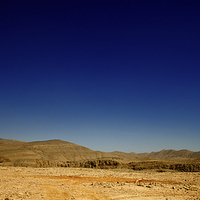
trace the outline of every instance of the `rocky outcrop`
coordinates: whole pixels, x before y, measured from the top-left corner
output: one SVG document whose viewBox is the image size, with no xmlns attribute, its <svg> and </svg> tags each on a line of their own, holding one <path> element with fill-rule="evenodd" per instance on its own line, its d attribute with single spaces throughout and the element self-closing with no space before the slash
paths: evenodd
<svg viewBox="0 0 200 200">
<path fill-rule="evenodd" d="M 68 161 L 66 162 L 53 162 L 45 160 L 36 160 L 36 167 L 68 167 L 85 168 L 89 168 L 106 169 L 110 169 L 121 168 L 123 167 L 122 163 L 119 162 L 114 160 L 94 160 L 79 162 Z"/>
<path fill-rule="evenodd" d="M 36 167 L 63 167 L 86 168 L 107 169 L 113 169 L 122 168 L 136 170 L 148 170 L 157 169 L 161 171 L 164 170 L 172 170 L 188 172 L 199 172 L 200 170 L 200 162 L 194 163 L 181 163 L 161 162 L 157 161 L 145 162 L 135 162 L 125 163 L 113 160 L 91 160 L 80 162 L 75 162 L 71 161 L 65 162 L 53 162 L 45 160 L 36 160 Z"/>
<path fill-rule="evenodd" d="M 200 170 L 200 162 L 186 163 L 177 163 L 169 162 L 157 161 L 154 161 L 150 162 L 130 162 L 128 167 L 134 170 L 138 170 L 153 169 L 173 170 L 185 172 L 199 172 Z"/>
<path fill-rule="evenodd" d="M 0 163 L 7 162 L 11 162 L 9 159 L 4 157 L 5 156 L 0 156 Z"/>
</svg>

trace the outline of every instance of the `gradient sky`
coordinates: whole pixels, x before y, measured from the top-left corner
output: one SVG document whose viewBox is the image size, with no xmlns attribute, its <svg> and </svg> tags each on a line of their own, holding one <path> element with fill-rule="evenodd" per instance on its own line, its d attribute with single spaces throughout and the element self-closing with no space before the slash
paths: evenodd
<svg viewBox="0 0 200 200">
<path fill-rule="evenodd" d="M 194 151 L 200 151 L 200 0 L 194 0 L 156 0 L 72 0 L 16 0 L 0 0 L 0 138 L 28 141 L 59 139 L 85 146 L 94 150 L 106 151 L 143 152 L 148 152 L 166 149 L 188 149 Z"/>
</svg>

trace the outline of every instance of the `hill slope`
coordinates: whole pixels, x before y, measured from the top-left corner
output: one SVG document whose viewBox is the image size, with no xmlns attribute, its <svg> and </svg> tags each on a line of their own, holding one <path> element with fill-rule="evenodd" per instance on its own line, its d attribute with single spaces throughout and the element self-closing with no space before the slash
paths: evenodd
<svg viewBox="0 0 200 200">
<path fill-rule="evenodd" d="M 11 162 L 7 162 L 7 165 L 12 165 L 16 166 L 20 165 L 25 166 L 35 166 L 36 160 L 47 160 L 53 162 L 58 162 L 63 161 L 61 162 L 74 161 L 93 160 L 102 159 L 115 159 L 119 160 L 130 159 L 134 158 L 135 156 L 131 154 L 121 152 L 120 155 L 114 153 L 107 153 L 98 151 L 94 151 L 88 148 L 79 145 L 64 141 L 60 140 L 37 141 L 35 142 L 23 142 L 14 140 L 0 139 L 0 159 L 1 157 L 0 163 L 2 163 L 9 160 Z"/>
<path fill-rule="evenodd" d="M 127 163 L 134 162 L 144 162 L 151 161 L 150 163 L 155 161 L 168 160 L 174 161 L 187 160 L 191 160 L 200 159 L 200 152 L 194 152 L 187 150 L 182 150 L 178 151 L 174 150 L 163 150 L 158 152 L 144 153 L 139 154 L 133 153 L 127 153 L 115 151 L 116 152 L 105 153 L 107 152 L 94 151 L 88 148 L 79 145 L 64 141 L 60 140 L 37 141 L 35 142 L 25 142 L 14 140 L 0 139 L 0 165 L 7 166 L 31 166 L 36 167 L 38 162 L 46 162 L 57 163 L 55 166 L 60 166 L 58 163 L 83 162 L 89 161 L 102 162 L 96 160 L 109 160 L 109 162 Z M 49 166 L 49 164 L 45 164 L 45 166 Z M 43 164 L 40 166 L 44 166 Z"/>
<path fill-rule="evenodd" d="M 200 159 L 200 150 L 199 152 L 195 152 L 187 150 L 182 150 L 176 151 L 178 150 L 169 149 L 171 150 L 164 150 L 156 152 L 146 153 L 137 154 L 139 155 L 137 156 L 144 157 L 148 157 L 164 160 L 177 160 L 194 159 Z"/>
</svg>

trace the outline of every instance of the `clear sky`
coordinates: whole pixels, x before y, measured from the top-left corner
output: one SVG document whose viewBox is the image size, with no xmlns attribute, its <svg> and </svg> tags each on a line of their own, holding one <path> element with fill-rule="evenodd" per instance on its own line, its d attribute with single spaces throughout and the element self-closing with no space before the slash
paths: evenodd
<svg viewBox="0 0 200 200">
<path fill-rule="evenodd" d="M 150 0 L 50 0 L 0 0 L 0 138 L 28 141 L 59 139 L 85 146 L 94 150 L 106 151 L 147 152 L 156 151 L 164 149 L 188 149 L 194 151 L 200 151 L 200 0 L 194 0 Z"/>
</svg>

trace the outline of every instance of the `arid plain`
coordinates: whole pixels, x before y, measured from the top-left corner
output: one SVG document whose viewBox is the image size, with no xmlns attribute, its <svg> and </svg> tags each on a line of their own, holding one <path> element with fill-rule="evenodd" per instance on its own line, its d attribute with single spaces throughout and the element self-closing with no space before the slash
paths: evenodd
<svg viewBox="0 0 200 200">
<path fill-rule="evenodd" d="M 0 139 L 0 200 L 37 199 L 66 199 L 95 200 L 99 199 L 108 200 L 152 199 L 173 200 L 194 200 L 200 199 L 200 171 L 199 152 L 193 152 L 186 150 L 179 151 L 171 150 L 141 154 L 117 152 L 108 153 L 93 151 L 87 148 L 64 141 L 56 140 L 27 143 L 19 141 Z"/>
<path fill-rule="evenodd" d="M 154 199 L 171 200 L 200 199 L 200 172 L 167 172 L 145 171 L 134 171 L 118 169 L 95 169 L 73 168 L 35 168 L 13 167 L 0 167 L 0 199 L 4 200 L 19 199 L 61 199 L 98 200 L 118 200 L 123 199 L 127 200 L 134 199 Z"/>
</svg>

